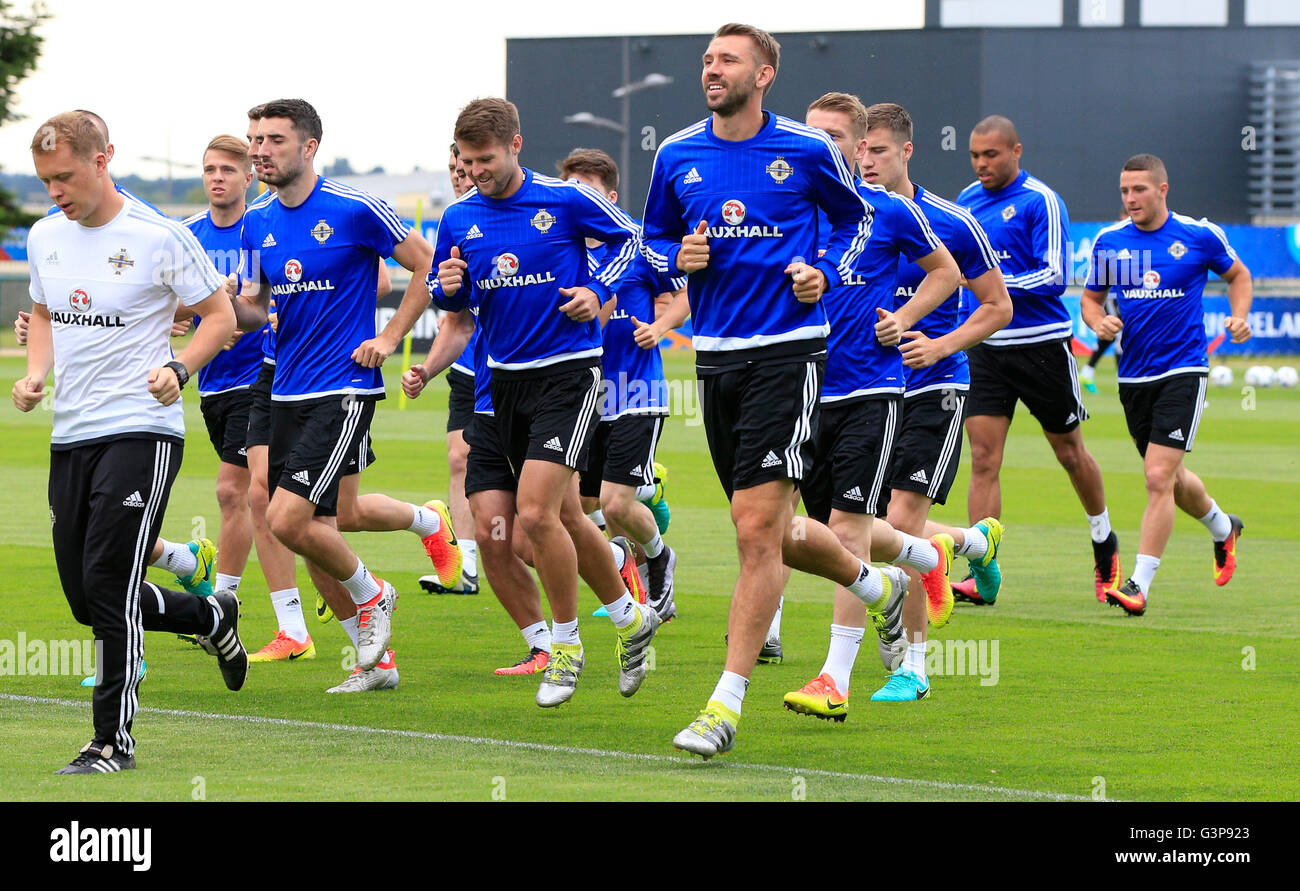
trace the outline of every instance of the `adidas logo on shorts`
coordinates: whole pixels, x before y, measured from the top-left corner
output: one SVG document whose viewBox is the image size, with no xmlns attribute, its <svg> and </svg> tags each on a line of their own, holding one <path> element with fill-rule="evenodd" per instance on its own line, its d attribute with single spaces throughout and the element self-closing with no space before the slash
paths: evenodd
<svg viewBox="0 0 1300 891">
<path fill-rule="evenodd" d="M 138 489 L 127 498 L 122 502 L 123 506 L 141 508 L 146 506 Z"/>
<path fill-rule="evenodd" d="M 1076 412 L 1071 412 L 1067 418 L 1066 421 L 1067 424 L 1075 422 L 1078 418 Z"/>
<path fill-rule="evenodd" d="M 293 474 L 292 479 L 302 485 L 310 485 L 308 470 L 304 469 Z"/>
<path fill-rule="evenodd" d="M 641 465 L 638 465 L 631 470 L 631 475 L 635 477 L 644 477 L 643 469 Z"/>
<path fill-rule="evenodd" d="M 693 184 L 702 182 L 702 178 L 695 167 L 692 167 L 688 173 L 685 176 L 683 180 L 683 184 Z"/>
<path fill-rule="evenodd" d="M 847 500 L 851 500 L 861 502 L 865 501 L 860 491 L 860 487 L 853 487 L 852 489 L 844 493 L 841 497 Z"/>
<path fill-rule="evenodd" d="M 466 234 L 465 238 L 466 240 L 483 237 L 483 233 L 475 223 Z"/>
<path fill-rule="evenodd" d="M 550 450 L 563 452 L 563 446 L 557 436 L 546 442 L 543 447 Z"/>
<path fill-rule="evenodd" d="M 272 234 L 268 233 L 265 238 L 261 245 L 263 248 L 267 248 L 276 246 L 277 244 Z"/>
<path fill-rule="evenodd" d="M 773 451 L 769 451 L 761 463 L 761 467 L 764 469 L 777 466 L 781 465 L 781 461 Z"/>
<path fill-rule="evenodd" d="M 920 469 L 909 477 L 911 481 L 923 484 L 928 484 L 929 481 L 924 469 Z"/>
<path fill-rule="evenodd" d="M 1185 438 L 1181 428 L 1179 428 L 1169 434 L 1168 438 L 1175 441 L 1184 442 Z"/>
</svg>

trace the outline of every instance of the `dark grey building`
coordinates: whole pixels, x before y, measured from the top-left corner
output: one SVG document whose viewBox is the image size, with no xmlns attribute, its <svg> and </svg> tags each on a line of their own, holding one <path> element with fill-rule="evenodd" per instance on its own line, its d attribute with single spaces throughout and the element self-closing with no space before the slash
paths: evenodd
<svg viewBox="0 0 1300 891">
<path fill-rule="evenodd" d="M 962 22 L 963 4 L 947 0 L 927 3 L 927 27 L 916 31 L 777 33 L 783 48 L 781 68 L 767 104 L 769 109 L 801 120 L 808 102 L 830 89 L 854 92 L 866 102 L 893 100 L 908 107 L 916 126 L 913 178 L 949 198 L 973 180 L 966 149 L 971 126 L 986 114 L 1001 113 L 1016 121 L 1024 147 L 1022 165 L 1062 194 L 1075 220 L 1108 220 L 1119 215 L 1118 172 L 1126 158 L 1141 151 L 1159 154 L 1169 166 L 1174 209 L 1224 222 L 1249 222 L 1253 214 L 1300 215 L 1295 192 L 1295 154 L 1265 137 L 1262 127 L 1300 146 L 1300 79 L 1283 83 L 1280 118 L 1275 104 L 1265 112 L 1257 82 L 1252 110 L 1252 72 L 1270 60 L 1300 60 L 1300 27 L 1248 24 L 1241 16 L 1241 2 L 1221 3 L 1225 22 L 1215 26 L 1163 27 L 1136 2 L 1065 0 L 1057 27 L 945 28 L 943 19 Z M 598 147 L 627 160 L 622 203 L 636 216 L 643 208 L 650 167 L 658 141 L 706 115 L 699 80 L 700 60 L 708 35 L 516 39 L 507 45 L 507 94 L 520 108 L 525 139 L 523 163 L 547 173 L 574 146 Z M 1251 204 L 1251 174 L 1261 183 L 1264 170 L 1281 205 Z M 1123 12 L 1097 24 L 1116 27 L 1082 27 L 1077 20 L 1094 6 Z M 624 83 L 641 87 L 618 99 L 610 93 Z M 667 75 L 673 82 L 660 85 L 652 75 Z M 626 149 L 618 130 L 627 121 Z M 1300 71 L 1298 61 L 1282 71 Z"/>
</svg>

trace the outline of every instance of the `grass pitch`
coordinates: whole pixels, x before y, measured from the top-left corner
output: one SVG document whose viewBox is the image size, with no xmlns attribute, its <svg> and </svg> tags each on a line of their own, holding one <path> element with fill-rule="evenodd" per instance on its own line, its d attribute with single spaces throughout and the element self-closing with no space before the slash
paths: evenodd
<svg viewBox="0 0 1300 891">
<path fill-rule="evenodd" d="M 1144 617 L 1134 619 L 1093 599 L 1088 530 L 1080 507 L 1032 417 L 1023 411 L 1013 424 L 1004 467 L 1004 588 L 994 607 L 958 606 L 951 625 L 932 635 L 944 652 L 973 656 L 962 674 L 932 674 L 932 698 L 917 704 L 871 704 L 867 699 L 884 678 L 869 634 L 854 674 L 851 717 L 841 726 L 785 712 L 780 699 L 821 670 L 830 619 L 830 584 L 796 574 L 787 592 L 784 623 L 785 664 L 755 669 L 735 751 L 705 764 L 674 752 L 669 741 L 701 708 L 721 670 L 727 607 L 736 572 L 734 535 L 699 425 L 677 413 L 664 430 L 659 457 L 669 468 L 680 617 L 656 641 L 653 671 L 631 701 L 617 695 L 613 628 L 605 619 L 582 618 L 587 664 L 574 701 L 554 711 L 535 707 L 536 678 L 497 678 L 491 672 L 523 655 L 523 640 L 487 590 L 475 597 L 425 596 L 415 583 L 428 564 L 416 538 L 406 533 L 351 535 L 356 551 L 401 591 L 394 644 L 402 680 L 397 691 L 327 697 L 323 690 L 343 679 L 346 638 L 339 627 L 309 621 L 319 655 L 314 661 L 253 666 L 244 692 L 227 693 L 211 658 L 165 634 L 149 635 L 137 733 L 139 770 L 108 778 L 52 777 L 90 735 L 89 693 L 70 675 L 0 673 L 0 798 L 23 800 L 345 800 L 354 796 L 346 767 L 377 759 L 385 765 L 383 794 L 394 799 L 833 800 L 1092 798 L 1099 790 L 1116 799 L 1290 799 L 1300 797 L 1298 726 L 1295 692 L 1300 676 L 1300 622 L 1281 572 L 1300 537 L 1300 391 L 1242 392 L 1239 385 L 1212 390 L 1190 464 L 1224 508 L 1245 518 L 1237 575 L 1225 589 L 1212 584 L 1210 539 L 1200 524 L 1180 514 Z M 54 571 L 45 494 L 50 416 L 41 410 L 23 416 L 10 406 L 4 414 L 0 467 L 9 491 L 0 525 L 0 641 L 88 640 L 91 631 L 73 622 Z M 379 462 L 363 476 L 362 488 L 417 502 L 446 494 L 446 386 L 441 381 L 401 412 L 394 392 L 380 407 L 373 430 Z M 1144 496 L 1140 461 L 1125 433 L 1111 358 L 1103 361 L 1084 439 L 1102 466 L 1125 571 L 1131 570 Z M 186 396 L 189 442 L 162 533 L 175 541 L 217 532 L 215 463 L 193 396 Z M 277 626 L 254 556 L 244 575 L 242 636 L 251 651 L 269 640 Z M 964 523 L 965 471 L 935 518 Z M 668 355 L 669 373 L 692 389 L 689 355 Z M 0 365 L 7 382 L 23 374 L 22 359 L 5 358 Z M 310 610 L 311 584 L 300 568 L 299 579 Z M 597 604 L 588 591 L 583 616 Z"/>
</svg>

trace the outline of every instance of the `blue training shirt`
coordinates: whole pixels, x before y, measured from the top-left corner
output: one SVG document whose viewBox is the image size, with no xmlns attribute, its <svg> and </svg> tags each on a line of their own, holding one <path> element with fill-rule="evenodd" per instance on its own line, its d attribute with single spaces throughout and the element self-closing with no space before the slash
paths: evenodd
<svg viewBox="0 0 1300 891">
<path fill-rule="evenodd" d="M 255 382 L 263 360 L 261 331 L 245 333 L 230 350 L 220 350 L 215 357 L 198 372 L 198 391 L 201 397 L 248 388 Z M 185 220 L 184 224 L 193 232 L 223 278 L 240 270 L 240 249 L 243 218 L 228 227 L 218 227 L 211 221 L 210 211 L 206 210 Z M 196 316 L 194 322 L 196 329 L 201 323 L 201 317 Z"/>
<path fill-rule="evenodd" d="M 273 401 L 299 401 L 347 394 L 383 398 L 384 388 L 379 368 L 363 368 L 350 357 L 358 345 L 376 336 L 378 258 L 390 256 L 409 231 L 386 203 L 364 192 L 320 176 L 308 198 L 296 208 L 284 207 L 277 195 L 264 204 L 247 209 L 241 246 L 255 263 L 261 281 L 268 284 L 279 315 L 275 343 L 277 365 L 272 390 Z"/>
<path fill-rule="evenodd" d="M 675 291 L 685 286 L 685 276 L 670 280 L 653 269 L 640 252 L 618 287 L 616 307 L 604 327 L 602 365 L 603 387 L 601 406 L 602 421 L 612 421 L 626 414 L 666 414 L 669 408 L 666 384 L 658 345 L 648 350 L 640 348 L 634 340 L 635 327 L 632 317 L 651 325 L 655 317 L 655 300 L 659 294 Z M 589 251 L 589 264 L 595 269 L 609 249 L 603 245 Z"/>
<path fill-rule="evenodd" d="M 259 331 L 262 348 L 264 362 L 275 365 L 275 332 L 269 323 Z M 261 193 L 247 206 L 246 211 L 256 207 L 264 206 L 274 197 L 274 193 L 268 190 Z M 274 300 L 272 300 L 271 311 L 275 312 Z"/>
<path fill-rule="evenodd" d="M 903 394 L 904 387 L 902 359 L 897 347 L 883 347 L 876 336 L 877 308 L 893 311 L 897 272 L 901 259 L 917 260 L 932 253 L 942 245 L 915 203 L 882 187 L 859 181 L 856 187 L 870 209 L 870 236 L 851 273 L 821 299 L 831 325 L 825 374 L 820 401 L 824 404 L 871 397 Z"/>
<path fill-rule="evenodd" d="M 487 346 L 488 364 L 496 372 L 535 372 L 561 363 L 582 360 L 598 365 L 603 342 L 598 320 L 576 323 L 558 309 L 572 298 L 559 294 L 559 288 L 587 286 L 604 302 L 614 293 L 640 248 L 638 227 L 626 214 L 588 186 L 538 174 L 525 167 L 522 186 L 507 198 L 493 199 L 473 189 L 449 205 L 440 221 L 429 285 L 431 297 L 440 308 L 455 311 L 471 306 L 479 308 L 478 321 Z M 447 258 L 455 245 L 468 268 L 465 283 L 449 298 L 436 286 L 436 267 Z M 615 246 L 594 274 L 587 263 L 586 238 Z"/>
<path fill-rule="evenodd" d="M 958 197 L 956 203 L 968 209 L 984 230 L 998 257 L 1013 306 L 1013 317 L 1006 327 L 989 336 L 984 343 L 991 347 L 1020 346 L 1057 341 L 1071 336 L 1072 324 L 1068 311 L 1060 299 L 1066 288 L 1065 267 L 1065 247 L 1068 241 L 1069 218 L 1064 202 L 1054 191 L 1022 169 L 1012 182 L 997 190 L 986 189 L 978 181 L 967 186 Z M 974 311 L 969 302 L 966 310 Z"/>
<path fill-rule="evenodd" d="M 1123 323 L 1123 350 L 1118 359 L 1120 384 L 1143 384 L 1176 375 L 1208 373 L 1207 345 L 1201 297 L 1210 271 L 1223 275 L 1238 259 L 1221 228 L 1203 218 L 1199 220 L 1171 212 L 1165 222 L 1155 231 L 1141 230 L 1130 218 L 1102 229 L 1094 243 L 1087 285 L 1091 291 L 1114 291 Z"/>
<path fill-rule="evenodd" d="M 969 280 L 979 277 L 998 266 L 997 257 L 983 229 L 970 212 L 914 184 L 914 202 L 925 216 L 935 234 L 949 250 L 964 277 Z M 942 389 L 969 390 L 968 360 L 964 351 L 959 351 L 924 369 L 903 368 L 906 396 Z M 951 333 L 965 320 L 960 310 L 961 293 L 960 288 L 913 327 L 933 339 Z M 896 307 L 900 307 L 913 297 L 925 275 L 920 265 L 900 257 L 896 293 Z"/>
<path fill-rule="evenodd" d="M 677 260 L 682 238 L 707 221 L 710 252 L 709 266 L 689 276 L 689 294 L 698 370 L 702 373 L 756 359 L 815 355 L 824 350 L 829 327 L 823 304 L 798 302 L 785 269 L 796 257 L 821 269 L 832 292 L 850 274 L 867 241 L 871 219 L 841 152 L 824 132 L 767 111 L 766 121 L 754 137 L 739 141 L 722 140 L 713 133 L 711 116 L 663 140 L 656 155 L 643 223 L 644 252 L 660 274 L 679 275 Z M 817 210 L 822 209 L 829 224 L 821 223 Z"/>
</svg>

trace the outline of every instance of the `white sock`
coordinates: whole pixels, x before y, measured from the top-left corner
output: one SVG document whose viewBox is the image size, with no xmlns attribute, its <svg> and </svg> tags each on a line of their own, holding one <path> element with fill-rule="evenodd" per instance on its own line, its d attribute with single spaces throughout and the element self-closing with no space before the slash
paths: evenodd
<svg viewBox="0 0 1300 891">
<path fill-rule="evenodd" d="M 353 601 L 359 606 L 363 605 L 371 601 L 380 593 L 381 589 L 376 579 L 366 568 L 363 562 L 358 559 L 358 565 L 352 576 L 341 581 L 352 597 Z"/>
<path fill-rule="evenodd" d="M 1231 533 L 1231 522 L 1227 514 L 1220 509 L 1216 502 L 1212 500 L 1211 509 L 1205 516 L 1198 518 L 1200 523 L 1210 531 L 1214 541 L 1219 542 L 1224 542 Z"/>
<path fill-rule="evenodd" d="M 197 557 L 189 548 L 187 543 L 177 543 L 159 539 L 163 549 L 162 554 L 157 562 L 150 564 L 157 568 L 163 569 L 179 577 L 184 577 L 192 575 L 198 567 Z"/>
<path fill-rule="evenodd" d="M 301 607 L 301 600 L 297 587 L 271 592 L 270 597 L 279 627 L 286 635 L 298 642 L 305 642 L 308 636 L 307 630 Z"/>
<path fill-rule="evenodd" d="M 1140 553 L 1136 555 L 1134 571 L 1130 577 L 1139 588 L 1144 595 L 1148 594 L 1152 581 L 1161 561 L 1158 557 Z"/>
<path fill-rule="evenodd" d="M 1090 527 L 1092 541 L 1098 543 L 1106 541 L 1111 534 L 1112 530 L 1109 518 L 1108 509 L 1104 509 L 1101 514 L 1095 516 L 1091 515 L 1087 515 L 1088 520 Z"/>
<path fill-rule="evenodd" d="M 916 537 L 902 532 L 897 532 L 902 540 L 902 547 L 898 555 L 889 562 L 894 565 L 908 565 L 924 574 L 934 570 L 938 565 L 938 553 L 934 544 L 928 539 Z"/>
<path fill-rule="evenodd" d="M 604 530 L 607 524 L 602 510 L 598 509 L 586 514 L 600 529 Z"/>
<path fill-rule="evenodd" d="M 647 558 L 657 558 L 662 552 L 664 548 L 664 543 L 660 534 L 656 531 L 652 539 L 648 542 L 640 542 L 646 554 Z"/>
<path fill-rule="evenodd" d="M 358 646 L 359 622 L 359 617 L 355 615 L 347 619 L 340 619 L 339 623 L 348 635 L 354 647 Z"/>
<path fill-rule="evenodd" d="M 626 561 L 626 552 L 623 547 L 616 543 L 609 541 L 609 546 L 613 555 L 613 559 L 617 570 L 622 571 Z"/>
<path fill-rule="evenodd" d="M 653 484 L 636 487 L 634 497 L 639 501 L 646 502 L 653 498 L 657 487 Z"/>
<path fill-rule="evenodd" d="M 611 620 L 616 628 L 625 628 L 632 624 L 636 621 L 638 614 L 636 602 L 626 590 L 618 600 L 605 606 Z"/>
<path fill-rule="evenodd" d="M 977 528 L 973 526 L 962 530 L 963 543 L 955 549 L 957 555 L 964 556 L 973 561 L 980 560 L 987 554 L 988 541 L 985 535 Z"/>
<path fill-rule="evenodd" d="M 229 575 L 218 572 L 216 575 L 215 586 L 215 590 L 229 590 L 237 593 L 238 587 L 242 580 L 242 576 Z"/>
<path fill-rule="evenodd" d="M 717 701 L 738 715 L 742 712 L 742 704 L 749 681 L 741 675 L 728 671 L 724 671 L 713 693 L 710 697 L 710 701 Z"/>
<path fill-rule="evenodd" d="M 842 696 L 848 694 L 851 674 L 865 629 L 832 624 L 828 652 L 821 673 L 830 674 Z"/>
<path fill-rule="evenodd" d="M 924 682 L 927 678 L 925 667 L 926 642 L 921 640 L 908 644 L 902 668 L 913 673 Z"/>
<path fill-rule="evenodd" d="M 578 630 L 578 621 L 576 617 L 572 622 L 553 622 L 552 629 L 552 645 L 581 645 Z"/>
<path fill-rule="evenodd" d="M 436 512 L 430 509 L 412 504 L 407 505 L 413 510 L 414 518 L 408 529 L 423 539 L 424 538 L 437 532 L 441 527 L 441 518 Z"/>
<path fill-rule="evenodd" d="M 865 563 L 860 563 L 861 567 L 860 573 L 856 581 L 847 586 L 847 590 L 856 596 L 869 606 L 875 605 L 883 595 L 883 585 L 882 576 L 879 570 Z"/>
<path fill-rule="evenodd" d="M 778 601 L 777 607 L 774 615 L 769 627 L 767 639 L 780 638 L 782 610 L 783 612 L 784 597 L 781 596 Z"/>
<path fill-rule="evenodd" d="M 475 576 L 478 574 L 477 565 L 477 545 L 476 541 L 469 539 L 459 539 L 459 542 L 463 557 L 463 572 L 468 575 Z"/>
<path fill-rule="evenodd" d="M 1092 380 L 1095 374 L 1095 370 L 1093 366 L 1085 363 L 1079 370 L 1080 376 L 1083 380 Z"/>
<path fill-rule="evenodd" d="M 521 629 L 521 633 L 530 649 L 539 649 L 549 652 L 551 647 L 551 633 L 544 620 Z"/>
</svg>

